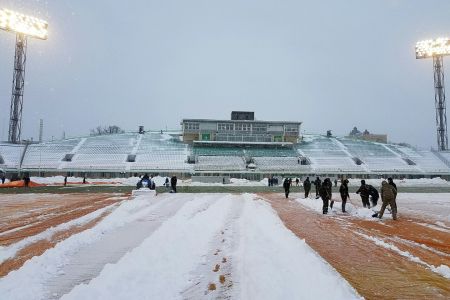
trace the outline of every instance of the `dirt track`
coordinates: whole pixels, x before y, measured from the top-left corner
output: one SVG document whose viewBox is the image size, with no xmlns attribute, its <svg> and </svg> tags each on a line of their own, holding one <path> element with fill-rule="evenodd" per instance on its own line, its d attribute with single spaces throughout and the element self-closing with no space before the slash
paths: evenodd
<svg viewBox="0 0 450 300">
<path fill-rule="evenodd" d="M 71 194 L 67 195 L 49 194 L 32 194 L 32 196 L 26 195 L 3 195 L 0 204 L 0 246 L 8 246 L 30 236 L 34 236 L 48 229 L 81 217 L 102 208 L 113 204 L 127 197 L 123 195 L 117 194 Z M 20 268 L 26 261 L 34 256 L 42 254 L 46 250 L 52 247 L 58 242 L 74 234 L 92 227 L 105 216 L 110 212 L 108 210 L 98 217 L 84 224 L 56 232 L 50 238 L 37 240 L 27 245 L 18 252 L 14 258 L 6 260 L 0 264 L 0 277 L 7 275 L 11 271 Z"/>
<path fill-rule="evenodd" d="M 306 242 L 350 282 L 361 295 L 368 299 L 450 299 L 450 280 L 430 270 L 425 264 L 437 266 L 442 264 L 450 266 L 450 234 L 421 225 L 416 223 L 427 223 L 427 221 L 403 215 L 398 221 L 386 220 L 382 222 L 367 221 L 345 216 L 324 216 L 306 208 L 297 202 L 285 199 L 279 194 L 259 194 L 260 197 L 267 200 L 277 212 L 287 227 Z M 382 247 L 366 237 L 373 237 L 395 246 L 402 251 L 406 251 L 422 260 L 424 264 L 414 262 L 394 251 Z"/>
</svg>

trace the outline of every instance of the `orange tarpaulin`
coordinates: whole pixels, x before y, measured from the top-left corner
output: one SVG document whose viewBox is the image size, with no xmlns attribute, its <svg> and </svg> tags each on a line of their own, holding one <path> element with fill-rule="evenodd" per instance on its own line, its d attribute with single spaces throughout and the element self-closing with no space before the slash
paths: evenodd
<svg viewBox="0 0 450 300">
<path fill-rule="evenodd" d="M 94 185 L 101 185 L 116 184 L 120 184 L 120 182 L 113 182 L 115 181 L 107 182 L 89 182 L 87 180 L 85 184 Z M 68 180 L 67 185 L 83 185 L 83 182 L 69 182 Z M 51 184 L 47 184 L 50 185 L 64 185 L 64 183 L 53 183 Z"/>
<path fill-rule="evenodd" d="M 15 181 L 3 184 L 0 184 L 0 188 L 8 188 L 21 187 L 25 187 L 25 184 L 23 180 L 18 180 L 20 181 Z M 30 181 L 28 186 L 31 187 L 47 186 L 44 184 L 39 184 L 35 182 L 31 181 Z"/>
</svg>

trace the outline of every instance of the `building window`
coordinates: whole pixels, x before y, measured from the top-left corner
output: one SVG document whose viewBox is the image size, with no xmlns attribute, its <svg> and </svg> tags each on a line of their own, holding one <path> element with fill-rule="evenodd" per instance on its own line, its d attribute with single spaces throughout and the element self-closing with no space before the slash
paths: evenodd
<svg viewBox="0 0 450 300">
<path fill-rule="evenodd" d="M 285 125 L 285 132 L 298 132 L 299 126 L 297 125 Z"/>
<path fill-rule="evenodd" d="M 230 123 L 219 123 L 218 126 L 218 131 L 233 131 L 234 129 L 234 124 Z"/>
<path fill-rule="evenodd" d="M 253 123 L 252 128 L 253 133 L 257 134 L 262 133 L 268 132 L 267 131 L 267 125 L 263 124 L 254 124 Z"/>
<path fill-rule="evenodd" d="M 250 124 L 242 123 L 236 123 L 235 126 L 235 130 L 238 131 L 251 131 L 251 126 Z"/>
<path fill-rule="evenodd" d="M 185 123 L 184 124 L 184 129 L 187 130 L 199 130 L 199 123 L 195 123 L 187 122 Z"/>
</svg>

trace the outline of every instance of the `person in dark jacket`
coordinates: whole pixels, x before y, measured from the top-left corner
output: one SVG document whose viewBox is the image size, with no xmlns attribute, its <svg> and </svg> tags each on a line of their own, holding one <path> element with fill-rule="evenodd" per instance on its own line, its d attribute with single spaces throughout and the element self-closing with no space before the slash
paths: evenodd
<svg viewBox="0 0 450 300">
<path fill-rule="evenodd" d="M 368 187 L 365 183 L 365 180 L 361 180 L 361 185 L 359 189 L 358 189 L 356 193 L 359 194 L 360 194 L 363 206 L 364 207 L 370 208 L 369 196 L 369 192 Z"/>
<path fill-rule="evenodd" d="M 296 181 L 296 186 L 299 186 L 300 179 L 298 178 L 296 178 L 295 183 Z"/>
<path fill-rule="evenodd" d="M 152 190 L 156 190 L 156 184 L 153 178 L 153 175 L 150 176 L 149 185 L 149 189 Z"/>
<path fill-rule="evenodd" d="M 6 179 L 5 176 L 5 174 L 3 173 L 1 173 L 0 176 L 1 183 L 4 184 Z"/>
<path fill-rule="evenodd" d="M 171 181 L 171 187 L 173 192 L 175 193 L 177 192 L 176 188 L 177 182 L 177 178 L 176 176 L 172 176 Z"/>
<path fill-rule="evenodd" d="M 288 198 L 290 190 L 291 182 L 288 178 L 285 178 L 284 183 L 283 181 L 283 186 L 285 193 L 286 198 Z"/>
<path fill-rule="evenodd" d="M 321 186 L 321 182 L 322 183 L 319 177 L 318 176 L 314 182 L 316 194 L 316 197 L 320 196 L 319 195 L 319 190 Z"/>
<path fill-rule="evenodd" d="M 65 176 L 64 179 L 64 186 L 68 185 L 67 184 L 67 176 Z"/>
<path fill-rule="evenodd" d="M 375 207 L 377 204 L 379 198 L 379 194 L 377 189 L 371 185 L 368 185 L 368 187 L 371 203 L 372 201 L 372 207 Z"/>
<path fill-rule="evenodd" d="M 388 184 L 394 187 L 394 188 L 397 194 L 397 187 L 395 183 L 394 183 L 392 178 L 389 177 L 388 180 Z"/>
<path fill-rule="evenodd" d="M 338 181 L 336 178 L 334 181 L 334 186 L 337 187 Z"/>
<path fill-rule="evenodd" d="M 348 190 L 348 180 L 346 179 L 341 181 L 341 185 L 339 190 L 342 202 L 342 212 L 346 213 L 345 208 L 347 199 L 349 199 L 350 198 Z"/>
<path fill-rule="evenodd" d="M 142 177 L 141 181 L 142 187 L 146 187 L 150 189 L 151 187 L 151 182 L 150 178 L 148 174 L 146 174 Z"/>
<path fill-rule="evenodd" d="M 331 197 L 330 192 L 329 194 L 330 188 L 329 190 L 328 183 L 329 179 L 327 178 L 326 178 L 319 188 L 319 194 L 322 199 L 323 203 L 323 214 L 327 214 L 328 212 L 328 207 L 329 201 Z M 331 180 L 329 184 L 331 185 Z"/>
<path fill-rule="evenodd" d="M 332 208 L 334 204 L 334 201 L 332 199 L 332 188 L 333 184 L 330 178 L 326 178 L 323 183 L 324 184 L 325 184 L 328 190 L 329 197 L 330 203 L 329 201 L 330 207 L 331 208 Z"/>
<path fill-rule="evenodd" d="M 311 183 L 309 179 L 309 177 L 307 177 L 303 184 L 305 194 L 305 198 L 308 198 L 311 187 Z"/>
<path fill-rule="evenodd" d="M 29 175 L 25 175 L 23 178 L 24 182 L 24 186 L 27 187 L 29 187 L 29 184 L 31 180 L 30 179 Z"/>
</svg>

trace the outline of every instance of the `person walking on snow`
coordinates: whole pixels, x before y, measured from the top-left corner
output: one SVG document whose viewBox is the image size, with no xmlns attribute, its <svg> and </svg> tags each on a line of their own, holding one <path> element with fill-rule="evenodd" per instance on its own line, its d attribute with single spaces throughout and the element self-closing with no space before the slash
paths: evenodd
<svg viewBox="0 0 450 300">
<path fill-rule="evenodd" d="M 299 178 L 297 177 L 295 181 L 296 182 L 296 186 L 299 186 L 299 182 L 300 182 Z"/>
<path fill-rule="evenodd" d="M 379 198 L 379 194 L 376 188 L 371 185 L 367 185 L 370 197 L 370 199 L 372 203 L 372 207 L 375 207 L 377 204 Z"/>
<path fill-rule="evenodd" d="M 332 199 L 332 188 L 333 184 L 330 178 L 327 178 L 325 179 L 323 184 L 326 184 L 328 191 L 330 203 L 330 208 L 331 210 L 334 204 L 334 201 Z"/>
<path fill-rule="evenodd" d="M 319 190 L 321 185 L 321 181 L 319 177 L 318 176 L 314 182 L 316 194 L 316 197 L 320 196 L 319 195 Z"/>
<path fill-rule="evenodd" d="M 364 207 L 370 208 L 369 196 L 369 192 L 368 187 L 365 183 L 365 180 L 361 180 L 361 185 L 359 189 L 358 189 L 356 193 L 359 194 L 360 194 L 363 206 Z"/>
<path fill-rule="evenodd" d="M 173 192 L 175 193 L 177 192 L 176 188 L 177 182 L 177 178 L 176 176 L 172 176 L 171 181 L 171 187 Z"/>
<path fill-rule="evenodd" d="M 288 198 L 290 190 L 291 181 L 287 178 L 286 178 L 283 183 L 283 186 L 285 193 L 286 198 Z"/>
<path fill-rule="evenodd" d="M 397 186 L 396 185 L 393 181 L 393 179 L 389 177 L 388 180 L 388 184 L 394 187 L 394 188 L 396 192 L 397 195 Z"/>
<path fill-rule="evenodd" d="M 382 205 L 379 213 L 377 214 L 379 219 L 381 219 L 388 204 L 389 205 L 390 205 L 393 220 L 397 220 L 397 207 L 395 199 L 396 199 L 397 192 L 393 186 L 389 184 L 385 181 L 382 182 L 381 192 L 381 196 L 383 204 Z"/>
<path fill-rule="evenodd" d="M 346 213 L 345 208 L 347 199 L 351 199 L 350 198 L 348 191 L 348 180 L 346 179 L 342 181 L 339 190 L 342 202 L 342 212 Z"/>
<path fill-rule="evenodd" d="M 319 188 L 319 194 L 322 199 L 323 203 L 323 214 L 327 214 L 328 212 L 328 208 L 330 197 L 331 196 L 329 192 L 330 190 L 328 186 L 328 182 L 329 180 L 330 179 L 326 178 Z M 329 184 L 331 185 L 331 180 Z"/>
<path fill-rule="evenodd" d="M 309 177 L 307 177 L 303 184 L 305 195 L 305 199 L 308 198 L 310 191 L 311 187 L 311 183 L 309 179 Z"/>
</svg>

